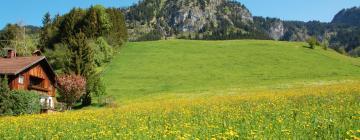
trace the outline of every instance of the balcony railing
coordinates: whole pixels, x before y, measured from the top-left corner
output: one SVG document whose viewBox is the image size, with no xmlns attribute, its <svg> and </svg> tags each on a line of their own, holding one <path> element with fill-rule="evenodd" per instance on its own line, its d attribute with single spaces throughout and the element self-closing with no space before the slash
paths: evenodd
<svg viewBox="0 0 360 140">
<path fill-rule="evenodd" d="M 36 90 L 44 92 L 49 92 L 50 90 L 46 88 L 40 86 L 34 85 L 30 85 L 29 88 L 31 90 Z"/>
</svg>

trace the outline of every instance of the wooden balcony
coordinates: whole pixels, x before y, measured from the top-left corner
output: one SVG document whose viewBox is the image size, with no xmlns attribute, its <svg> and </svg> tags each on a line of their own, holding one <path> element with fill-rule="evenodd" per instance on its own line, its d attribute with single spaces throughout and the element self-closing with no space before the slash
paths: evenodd
<svg viewBox="0 0 360 140">
<path fill-rule="evenodd" d="M 29 88 L 29 90 L 34 90 L 43 92 L 48 93 L 50 90 L 46 88 L 39 86 L 34 85 L 30 85 Z"/>
</svg>

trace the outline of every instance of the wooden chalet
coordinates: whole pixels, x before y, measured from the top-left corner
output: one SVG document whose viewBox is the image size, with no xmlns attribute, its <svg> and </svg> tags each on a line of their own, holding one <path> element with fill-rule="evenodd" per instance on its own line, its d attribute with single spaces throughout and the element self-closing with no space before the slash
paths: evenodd
<svg viewBox="0 0 360 140">
<path fill-rule="evenodd" d="M 34 91 L 41 94 L 41 102 L 43 106 L 46 106 L 45 110 L 53 109 L 56 99 L 55 79 L 56 75 L 44 56 L 41 56 L 39 51 L 33 53 L 33 56 L 27 57 L 16 57 L 16 51 L 9 49 L 6 57 L 0 59 L 0 76 L 7 76 L 9 82 L 9 86 L 11 90 L 25 90 Z"/>
</svg>

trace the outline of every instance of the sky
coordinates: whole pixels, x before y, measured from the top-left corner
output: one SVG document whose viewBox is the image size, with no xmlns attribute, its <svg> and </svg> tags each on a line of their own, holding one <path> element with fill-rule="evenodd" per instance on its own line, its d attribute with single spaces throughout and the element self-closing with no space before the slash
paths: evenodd
<svg viewBox="0 0 360 140">
<path fill-rule="evenodd" d="M 254 16 L 275 17 L 285 20 L 298 20 L 302 21 L 317 20 L 324 22 L 330 22 L 335 14 L 344 8 L 349 8 L 355 6 L 360 6 L 360 0 L 237 0 L 244 4 L 251 12 Z M 107 7 L 126 7 L 138 2 L 138 0 L 2 0 L 0 7 L 0 28 L 2 28 L 8 23 L 20 23 L 28 25 L 32 25 L 41 26 L 42 17 L 46 12 L 50 12 L 51 15 L 67 13 L 71 8 L 76 7 L 86 8 L 92 5 L 101 4 Z"/>
</svg>

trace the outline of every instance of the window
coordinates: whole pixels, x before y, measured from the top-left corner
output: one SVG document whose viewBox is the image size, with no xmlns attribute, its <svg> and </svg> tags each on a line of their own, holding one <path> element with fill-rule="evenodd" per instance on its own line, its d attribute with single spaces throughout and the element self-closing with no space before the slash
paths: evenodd
<svg viewBox="0 0 360 140">
<path fill-rule="evenodd" d="M 20 84 L 24 84 L 24 76 L 22 75 L 21 74 L 18 78 L 18 83 Z"/>
<path fill-rule="evenodd" d="M 44 85 L 44 79 L 32 76 L 30 76 L 30 86 L 42 87 L 43 89 Z"/>
</svg>

